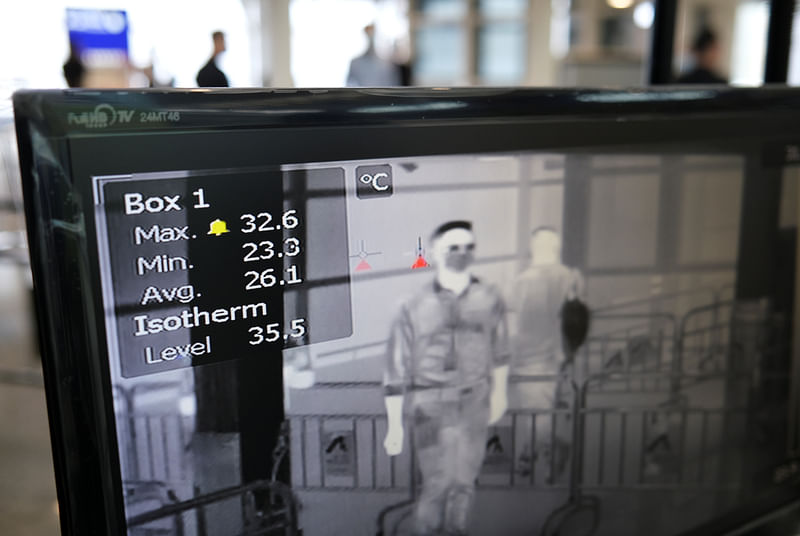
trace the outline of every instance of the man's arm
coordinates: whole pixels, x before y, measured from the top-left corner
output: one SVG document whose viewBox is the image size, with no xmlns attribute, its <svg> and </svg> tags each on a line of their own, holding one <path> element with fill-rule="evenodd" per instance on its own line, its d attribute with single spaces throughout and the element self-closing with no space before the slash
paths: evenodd
<svg viewBox="0 0 800 536">
<path fill-rule="evenodd" d="M 508 404 L 508 382 L 510 358 L 510 344 L 507 323 L 507 311 L 502 299 L 499 295 L 493 313 L 497 316 L 493 337 L 492 389 L 490 397 L 490 409 L 489 424 L 493 424 L 500 420 L 506 411 Z"/>
<path fill-rule="evenodd" d="M 403 415 L 403 407 L 404 395 L 391 395 L 384 398 L 387 416 L 387 432 L 384 443 L 385 450 L 389 456 L 394 456 L 400 454 L 402 450 L 404 438 Z"/>
<path fill-rule="evenodd" d="M 404 437 L 403 410 L 404 394 L 408 376 L 407 362 L 410 358 L 412 334 L 412 327 L 408 313 L 404 306 L 392 328 L 387 350 L 387 362 L 384 374 L 384 399 L 387 416 L 387 431 L 384 446 L 388 455 L 393 456 L 400 454 L 402 450 Z"/>
<path fill-rule="evenodd" d="M 490 401 L 490 411 L 489 424 L 493 424 L 500 420 L 507 409 L 508 401 L 507 388 L 509 369 L 509 365 L 503 365 L 493 369 L 492 374 L 492 389 Z"/>
</svg>

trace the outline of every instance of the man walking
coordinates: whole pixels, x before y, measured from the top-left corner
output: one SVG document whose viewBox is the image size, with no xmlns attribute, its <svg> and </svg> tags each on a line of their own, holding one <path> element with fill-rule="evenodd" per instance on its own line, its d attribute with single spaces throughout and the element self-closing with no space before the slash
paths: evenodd
<svg viewBox="0 0 800 536">
<path fill-rule="evenodd" d="M 507 407 L 507 383 L 509 354 L 504 302 L 496 289 L 473 276 L 469 270 L 474 260 L 475 239 L 470 221 L 452 221 L 439 226 L 432 235 L 432 252 L 436 273 L 435 278 L 404 303 L 392 328 L 387 355 L 388 361 L 384 379 L 388 429 L 384 445 L 390 457 L 402 451 L 404 433 L 403 412 L 405 406 L 412 429 L 413 446 L 422 478 L 422 489 L 414 510 L 414 532 L 420 535 L 442 534 L 459 535 L 467 533 L 476 480 L 484 459 L 488 426 L 501 418 Z"/>
<path fill-rule="evenodd" d="M 226 51 L 225 34 L 219 30 L 212 33 L 213 48 L 213 52 L 211 57 L 198 73 L 196 79 L 198 87 L 228 87 L 229 85 L 227 78 L 217 65 L 217 61 L 222 53 Z"/>
<path fill-rule="evenodd" d="M 534 460 L 542 462 L 550 472 L 547 479 L 552 482 L 565 467 L 569 449 L 567 440 L 552 430 L 556 420 L 551 411 L 570 403 L 560 392 L 560 383 L 556 376 L 564 372 L 569 364 L 562 339 L 562 311 L 567 300 L 582 297 L 584 284 L 581 273 L 562 264 L 560 237 L 553 228 L 541 227 L 533 231 L 531 237 L 531 264 L 514 282 L 512 307 L 517 317 L 512 372 L 513 376 L 551 376 L 552 379 L 540 378 L 535 381 L 522 381 L 515 383 L 511 390 L 511 404 L 514 409 L 547 411 L 535 417 L 535 446 L 524 442 L 518 461 L 518 471 L 524 475 L 530 474 Z M 531 434 L 523 424 L 520 428 L 524 437 L 530 438 Z"/>
</svg>

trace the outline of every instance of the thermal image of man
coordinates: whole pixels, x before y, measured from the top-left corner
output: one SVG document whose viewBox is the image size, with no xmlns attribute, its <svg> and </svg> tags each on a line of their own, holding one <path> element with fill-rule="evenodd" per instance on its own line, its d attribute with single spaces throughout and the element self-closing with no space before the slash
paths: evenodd
<svg viewBox="0 0 800 536">
<path fill-rule="evenodd" d="M 555 376 L 563 372 L 568 363 L 562 339 L 562 309 L 569 298 L 582 298 L 584 283 L 579 272 L 564 265 L 561 259 L 561 241 L 557 231 L 548 227 L 539 227 L 532 232 L 530 241 L 531 253 L 531 265 L 520 274 L 514 283 L 512 307 L 517 319 L 517 332 L 514 338 L 514 356 L 511 374 L 518 377 L 552 376 L 553 380 L 518 381 L 510 388 L 511 404 L 514 409 L 531 410 L 554 410 L 560 403 L 569 403 L 559 391 L 559 383 Z M 530 471 L 534 458 L 541 460 L 549 470 L 559 473 L 563 469 L 567 459 L 568 443 L 552 431 L 554 420 L 550 414 L 544 413 L 536 417 L 536 445 L 531 445 L 529 440 L 523 444 L 519 458 L 518 470 L 525 475 Z M 548 480 L 554 479 L 557 475 L 550 473 Z M 524 436 L 530 438 L 531 434 L 523 430 Z"/>
<path fill-rule="evenodd" d="M 474 261 L 475 239 L 470 221 L 452 221 L 439 226 L 432 235 L 432 253 L 436 274 L 434 279 L 404 303 L 391 329 L 384 380 L 388 428 L 384 445 L 390 457 L 402 452 L 404 433 L 403 409 L 413 430 L 412 446 L 422 478 L 422 488 L 413 512 L 414 534 L 466 534 L 475 490 L 475 482 L 484 459 L 488 426 L 501 418 L 507 407 L 506 389 L 509 355 L 505 305 L 499 291 L 474 277 L 470 269 Z"/>
</svg>

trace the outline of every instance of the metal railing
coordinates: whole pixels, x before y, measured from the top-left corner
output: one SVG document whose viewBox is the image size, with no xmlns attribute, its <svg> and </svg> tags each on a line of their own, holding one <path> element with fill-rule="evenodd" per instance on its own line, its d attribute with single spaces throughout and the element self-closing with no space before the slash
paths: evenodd
<svg viewBox="0 0 800 536">
<path fill-rule="evenodd" d="M 648 313 L 657 310 L 681 310 L 674 305 L 687 299 L 692 302 L 705 304 L 718 302 L 725 295 L 731 287 L 726 285 L 721 287 L 712 286 L 695 288 L 651 295 L 644 297 L 634 297 L 606 305 L 594 308 L 593 313 L 597 315 L 614 314 Z"/>
<path fill-rule="evenodd" d="M 573 384 L 575 398 L 572 437 L 574 449 L 571 460 L 569 492 L 567 501 L 548 516 L 541 530 L 541 536 L 556 536 L 569 521 L 581 515 L 587 536 L 595 532 L 600 522 L 600 495 L 587 493 L 614 490 L 649 490 L 707 492 L 739 490 L 743 485 L 742 462 L 729 454 L 745 447 L 751 422 L 749 409 L 745 407 L 695 408 L 689 407 L 686 400 L 678 396 L 654 406 L 590 407 L 588 403 L 591 387 L 602 383 L 629 381 L 631 375 L 646 377 L 659 373 L 606 373 L 587 378 L 582 384 Z M 670 383 L 679 387 L 685 382 L 692 383 L 726 378 L 725 374 L 686 375 L 670 373 Z M 618 421 L 616 438 L 609 435 L 608 426 L 611 417 Z M 594 462 L 594 470 L 591 475 L 587 470 L 588 462 Z M 690 423 L 693 419 L 697 431 L 690 434 Z M 731 427 L 731 420 L 741 421 L 738 427 Z M 588 444 L 598 446 L 591 451 L 586 448 Z M 596 430 L 588 442 L 590 428 Z M 609 462 L 609 452 L 613 453 L 614 462 Z M 589 427 L 590 420 L 595 420 L 596 426 Z M 610 444 L 618 446 L 618 450 L 609 449 Z M 686 468 L 693 468 L 691 476 Z M 712 420 L 718 421 L 715 427 Z"/>
<path fill-rule="evenodd" d="M 278 482 L 256 481 L 245 485 L 230 487 L 187 500 L 164 505 L 156 509 L 133 516 L 127 520 L 128 529 L 143 534 L 165 534 L 184 536 L 188 522 L 186 515 L 192 516 L 194 532 L 197 536 L 210 536 L 205 511 L 208 507 L 232 499 L 239 498 L 241 502 L 243 526 L 242 536 L 278 535 L 293 536 L 298 534 L 296 505 L 291 490 L 284 484 Z"/>
<path fill-rule="evenodd" d="M 735 458 L 724 453 L 741 445 L 730 436 L 730 421 L 738 422 L 742 431 L 749 425 L 747 408 L 692 407 L 683 397 L 665 397 L 659 403 L 627 404 L 605 407 L 592 406 L 590 394 L 600 386 L 633 381 L 668 384 L 680 389 L 698 382 L 722 380 L 727 376 L 719 374 L 679 375 L 668 372 L 608 372 L 594 375 L 581 382 L 570 382 L 566 376 L 516 377 L 516 382 L 560 383 L 569 389 L 571 403 L 567 407 L 511 410 L 500 422 L 490 428 L 488 442 L 497 432 L 504 442 L 505 460 L 487 471 L 489 455 L 477 483 L 480 490 L 532 489 L 568 492 L 569 500 L 547 518 L 543 534 L 554 534 L 571 516 L 599 510 L 600 499 L 593 494 L 611 491 L 642 490 L 713 492 L 737 490 L 742 484 L 741 466 Z M 291 416 L 292 436 L 292 487 L 297 491 L 362 492 L 407 492 L 407 498 L 382 510 L 376 522 L 378 534 L 395 533 L 399 523 L 406 519 L 417 497 L 420 479 L 413 457 L 413 430 L 409 428 L 408 440 L 401 455 L 391 458 L 384 453 L 382 442 L 387 427 L 384 414 L 309 414 Z M 519 456 L 526 447 L 551 453 L 549 457 L 524 467 Z M 351 389 L 350 383 L 325 383 L 324 389 Z M 361 388 L 378 388 L 378 382 L 358 382 Z M 543 420 L 548 436 L 538 438 Z M 556 454 L 565 443 L 567 453 Z"/>
<path fill-rule="evenodd" d="M 686 307 L 677 307 L 678 302 L 687 301 L 691 303 L 714 304 L 732 299 L 733 286 L 725 285 L 721 287 L 703 287 L 660 294 L 643 298 L 634 298 L 592 309 L 592 325 L 588 340 L 593 340 L 599 344 L 614 342 L 622 342 L 614 336 L 619 336 L 626 328 L 614 328 L 606 330 L 596 328 L 596 322 L 615 319 L 619 321 L 626 320 L 631 324 L 627 329 L 640 330 L 652 326 L 651 321 L 674 322 L 672 326 L 665 325 L 664 341 L 667 342 L 674 338 L 678 327 L 675 315 L 661 311 L 667 309 L 684 310 Z M 374 357 L 382 355 L 388 341 L 384 339 L 380 339 L 325 351 L 315 356 L 314 362 L 324 363 L 325 366 L 351 360 Z M 604 371 L 592 369 L 592 374 Z M 633 320 L 639 320 L 633 325 Z M 669 303 L 676 307 L 669 307 Z"/>
<path fill-rule="evenodd" d="M 674 358 L 679 345 L 678 334 L 678 323 L 674 315 L 665 313 L 615 314 L 606 313 L 592 316 L 592 331 L 583 347 L 579 352 L 574 364 L 575 372 L 573 377 L 578 381 L 599 374 L 614 372 L 632 373 L 651 372 L 667 372 L 674 371 L 677 364 Z M 614 386 L 614 392 L 648 392 L 669 390 L 671 386 L 666 382 L 660 380 L 653 382 L 632 381 Z"/>
<path fill-rule="evenodd" d="M 568 390 L 570 403 L 561 407 L 513 409 L 490 433 L 504 429 L 504 459 L 496 458 L 491 471 L 483 470 L 478 480 L 479 489 L 527 489 L 567 491 L 569 500 L 549 516 L 541 534 L 552 535 L 576 512 L 599 518 L 599 493 L 624 490 L 645 490 L 715 492 L 736 490 L 742 486 L 742 464 L 730 451 L 741 446 L 754 417 L 749 402 L 735 407 L 694 406 L 685 392 L 701 382 L 717 382 L 721 386 L 734 379 L 752 383 L 755 372 L 730 368 L 732 303 L 719 301 L 689 310 L 679 321 L 670 314 L 603 314 L 594 319 L 601 334 L 589 338 L 584 354 L 568 374 L 533 377 L 511 377 L 514 382 L 548 382 Z M 403 454 L 391 458 L 382 450 L 387 418 L 383 413 L 319 413 L 290 415 L 291 486 L 297 491 L 366 492 L 405 492 L 408 498 L 379 512 L 378 533 L 384 533 L 392 513 L 406 509 L 416 500 L 420 479 L 413 456 L 413 430 L 409 430 Z M 557 449 L 556 429 L 568 429 L 566 463 L 552 454 L 546 462 L 523 469 L 519 456 L 526 447 Z M 131 416 L 127 421 L 135 433 L 134 449 L 164 440 L 152 430 L 171 428 L 160 423 L 167 416 Z M 378 381 L 319 382 L 312 390 L 380 390 Z M 160 463 L 143 464 L 138 460 L 137 478 L 165 478 L 156 468 Z M 703 366 L 703 356 L 721 354 L 719 363 Z M 536 437 L 541 423 L 549 421 L 549 437 Z M 623 351 L 617 362 L 607 358 L 619 350 Z M 157 457 L 159 450 L 154 447 L 144 458 Z M 595 394 L 622 394 L 598 399 Z"/>
<path fill-rule="evenodd" d="M 127 480 L 123 482 L 128 518 L 127 523 L 132 535 L 143 536 L 170 535 L 213 536 L 220 531 L 216 514 L 224 512 L 225 531 L 238 530 L 239 517 L 229 517 L 237 508 L 241 514 L 241 536 L 278 535 L 292 536 L 298 533 L 297 503 L 294 494 L 288 485 L 277 479 L 288 450 L 289 423 L 285 421 L 280 424 L 277 441 L 271 454 L 272 471 L 269 480 L 258 480 L 200 494 L 197 487 L 192 485 L 194 497 L 181 501 L 175 488 L 166 482 L 154 480 Z M 239 507 L 232 501 L 239 498 Z M 146 510 L 141 513 L 133 513 L 137 510 Z M 209 520 L 209 510 L 213 517 Z"/>
<path fill-rule="evenodd" d="M 730 314 L 724 314 L 722 308 L 730 306 L 730 302 L 722 300 L 730 294 L 731 285 L 718 288 L 707 287 L 662 294 L 647 298 L 633 299 L 592 310 L 590 333 L 584 345 L 575 357 L 574 376 L 579 379 L 606 372 L 622 371 L 641 372 L 663 372 L 683 370 L 679 350 L 684 345 L 688 357 L 702 352 L 713 353 L 724 348 L 724 334 L 729 332 Z M 381 356 L 386 346 L 387 340 L 378 340 L 328 351 L 316 356 L 315 361 L 333 363 Z M 664 304 L 683 300 L 704 305 L 689 309 L 680 322 L 674 314 L 659 311 Z M 667 384 L 653 385 L 630 382 L 623 387 L 629 392 L 666 391 L 672 388 Z M 695 326 L 704 315 L 711 315 L 714 323 L 710 326 Z M 683 331 L 688 343 L 682 345 Z M 707 347 L 702 345 L 707 337 Z"/>
<path fill-rule="evenodd" d="M 728 369 L 727 359 L 730 354 L 731 325 L 734 306 L 734 301 L 725 301 L 697 307 L 689 311 L 681 320 L 678 338 L 679 342 L 678 352 L 675 357 L 680 363 L 679 370 L 686 372 L 723 372 Z"/>
<path fill-rule="evenodd" d="M 156 414 L 140 413 L 135 403 L 140 393 L 172 388 L 177 389 L 180 384 L 173 382 L 158 382 L 151 384 L 140 384 L 126 389 L 116 384 L 113 389 L 116 410 L 117 436 L 125 439 L 120 441 L 122 473 L 126 481 L 154 481 L 169 482 L 179 486 L 191 486 L 188 466 L 189 462 L 187 450 L 193 431 L 193 417 L 174 413 Z"/>
</svg>

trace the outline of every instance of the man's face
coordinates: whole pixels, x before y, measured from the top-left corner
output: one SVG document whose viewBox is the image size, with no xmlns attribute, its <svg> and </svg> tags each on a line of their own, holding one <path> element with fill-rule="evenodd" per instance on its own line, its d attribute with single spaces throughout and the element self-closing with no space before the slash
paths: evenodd
<svg viewBox="0 0 800 536">
<path fill-rule="evenodd" d="M 471 231 L 461 228 L 449 230 L 435 240 L 433 250 L 433 256 L 436 266 L 442 266 L 454 272 L 464 272 L 473 263 L 474 259 L 475 240 L 474 235 Z"/>
<path fill-rule="evenodd" d="M 703 52 L 701 52 L 698 58 L 698 63 L 705 68 L 712 69 L 716 67 L 719 62 L 721 54 L 719 44 L 715 41 L 707 47 Z"/>
<path fill-rule="evenodd" d="M 559 236 L 554 232 L 546 228 L 535 233 L 531 238 L 530 245 L 533 258 L 552 258 L 560 259 L 561 249 L 561 244 Z"/>
<path fill-rule="evenodd" d="M 225 39 L 224 35 L 216 35 L 213 40 L 214 42 L 214 49 L 216 54 L 219 54 L 226 51 L 226 47 Z"/>
</svg>

